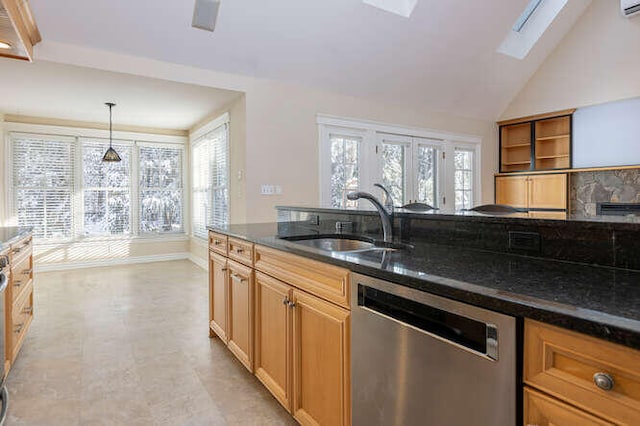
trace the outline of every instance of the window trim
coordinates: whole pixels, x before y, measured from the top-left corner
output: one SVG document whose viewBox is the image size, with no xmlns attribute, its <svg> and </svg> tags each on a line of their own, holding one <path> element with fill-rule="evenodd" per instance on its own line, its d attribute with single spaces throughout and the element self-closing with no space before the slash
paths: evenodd
<svg viewBox="0 0 640 426">
<path fill-rule="evenodd" d="M 218 129 L 223 126 L 225 127 L 226 137 L 227 168 L 226 172 L 227 190 L 227 203 L 228 207 L 227 216 L 228 221 L 230 222 L 231 207 L 230 204 L 232 199 L 230 190 L 231 184 L 231 152 L 230 129 L 230 114 L 226 112 L 203 125 L 189 134 L 189 149 L 188 153 L 189 161 L 189 188 L 190 188 L 188 200 L 190 210 L 193 215 L 193 199 L 192 195 L 194 191 L 193 176 L 194 169 L 193 152 L 194 147 L 198 145 L 198 141 L 208 134 Z M 194 234 L 194 224 L 192 219 L 189 225 L 188 235 L 193 239 L 197 241 L 204 241 L 208 237 L 202 237 Z M 213 184 L 211 188 L 213 191 Z"/>
<path fill-rule="evenodd" d="M 453 159 L 455 148 L 474 149 L 474 199 L 478 202 L 482 201 L 481 169 L 482 161 L 481 156 L 482 138 L 475 135 L 443 131 L 425 128 L 402 126 L 367 120 L 353 119 L 321 114 L 317 114 L 319 150 L 319 171 L 320 205 L 326 207 L 331 205 L 330 183 L 331 171 L 329 144 L 329 135 L 331 131 L 347 135 L 356 135 L 363 138 L 363 145 L 361 151 L 363 158 L 359 163 L 359 171 L 361 190 L 373 190 L 373 184 L 381 180 L 381 170 L 376 152 L 376 145 L 380 144 L 379 135 L 418 139 L 417 143 L 424 142 L 428 145 L 440 146 L 438 158 L 437 185 L 438 201 L 437 205 L 448 211 L 454 211 L 455 207 L 454 174 Z M 371 170 L 372 163 L 376 165 L 375 170 Z M 444 198 L 447 202 L 442 206 Z"/>
<path fill-rule="evenodd" d="M 182 136 L 122 131 L 113 131 L 113 139 L 119 144 L 128 144 L 132 146 L 130 195 L 132 199 L 131 224 L 132 231 L 129 235 L 82 236 L 83 224 L 82 209 L 77 207 L 82 204 L 82 181 L 81 140 L 97 141 L 109 139 L 109 130 L 36 124 L 5 122 L 3 127 L 5 162 L 4 181 L 6 186 L 4 194 L 0 195 L 0 201 L 4 219 L 4 226 L 14 226 L 17 220 L 13 214 L 15 207 L 13 201 L 14 193 L 13 172 L 13 163 L 12 134 L 48 137 L 72 141 L 76 146 L 74 162 L 74 193 L 72 201 L 74 211 L 72 219 L 72 237 L 64 240 L 47 240 L 37 241 L 36 245 L 67 244 L 78 242 L 120 240 L 153 241 L 187 237 L 191 222 L 187 187 L 189 182 L 187 169 L 188 165 L 188 136 Z M 138 146 L 177 147 L 182 149 L 182 208 L 183 230 L 179 232 L 156 233 L 141 233 L 139 227 L 139 196 L 138 166 Z"/>
</svg>

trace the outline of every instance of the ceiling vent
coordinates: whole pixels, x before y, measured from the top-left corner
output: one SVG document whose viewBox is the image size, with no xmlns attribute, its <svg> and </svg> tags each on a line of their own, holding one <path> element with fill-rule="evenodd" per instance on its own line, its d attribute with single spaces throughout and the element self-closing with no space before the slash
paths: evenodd
<svg viewBox="0 0 640 426">
<path fill-rule="evenodd" d="M 622 14 L 626 17 L 630 17 L 640 13 L 640 0 L 621 0 L 621 10 Z"/>
<path fill-rule="evenodd" d="M 42 40 L 30 8 L 28 0 L 0 0 L 0 56 L 23 60 L 32 61 L 33 57 L 33 46 Z"/>
</svg>

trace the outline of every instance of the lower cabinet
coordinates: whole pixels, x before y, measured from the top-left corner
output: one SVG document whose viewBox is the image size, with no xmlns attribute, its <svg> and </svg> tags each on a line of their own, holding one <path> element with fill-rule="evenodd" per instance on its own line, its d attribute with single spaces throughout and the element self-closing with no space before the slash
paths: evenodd
<svg viewBox="0 0 640 426">
<path fill-rule="evenodd" d="M 249 371 L 253 371 L 253 328 L 252 324 L 253 318 L 253 269 L 231 260 L 228 260 L 228 316 L 228 347 L 245 366 Z"/>
<path fill-rule="evenodd" d="M 554 326 L 525 319 L 523 378 L 525 384 L 524 395 L 525 425 L 629 425 L 640 425 L 640 351 Z"/>
<path fill-rule="evenodd" d="M 350 425 L 350 380 L 348 367 L 350 360 L 350 312 L 302 291 L 293 290 L 293 313 L 293 403 L 292 414 L 302 425 Z"/>
<path fill-rule="evenodd" d="M 260 272 L 256 273 L 255 374 L 277 399 L 301 424 L 342 425 L 350 424 L 350 385 L 348 372 L 349 354 L 349 311 L 303 291 L 299 290 Z"/>
<path fill-rule="evenodd" d="M 210 274 L 209 287 L 210 337 L 213 337 L 212 333 L 215 333 L 225 344 L 228 342 L 227 331 L 228 280 L 227 267 L 227 258 L 213 252 L 209 252 L 209 268 Z"/>
<path fill-rule="evenodd" d="M 600 419 L 543 394 L 525 387 L 524 394 L 524 412 L 525 420 L 524 424 L 528 426 L 613 426 L 614 424 Z"/>
</svg>

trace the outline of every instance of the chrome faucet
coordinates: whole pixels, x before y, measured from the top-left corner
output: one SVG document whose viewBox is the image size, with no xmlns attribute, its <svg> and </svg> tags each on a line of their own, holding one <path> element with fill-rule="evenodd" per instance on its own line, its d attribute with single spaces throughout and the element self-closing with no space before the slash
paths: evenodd
<svg viewBox="0 0 640 426">
<path fill-rule="evenodd" d="M 368 200 L 375 206 L 379 213 L 382 224 L 383 232 L 383 236 L 384 242 L 393 242 L 393 230 L 392 213 L 387 211 L 380 201 L 376 197 L 369 193 L 365 192 L 352 192 L 347 195 L 347 199 L 354 201 L 362 198 Z"/>
<path fill-rule="evenodd" d="M 392 214 L 394 209 L 394 201 L 389 190 L 386 187 L 379 183 L 375 183 L 374 186 L 379 188 L 384 192 L 385 196 L 385 201 L 384 205 L 388 212 L 388 213 Z"/>
</svg>

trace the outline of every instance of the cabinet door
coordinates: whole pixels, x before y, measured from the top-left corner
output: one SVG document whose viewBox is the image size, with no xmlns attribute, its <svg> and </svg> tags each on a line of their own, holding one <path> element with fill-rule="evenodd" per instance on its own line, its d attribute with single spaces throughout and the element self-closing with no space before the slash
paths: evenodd
<svg viewBox="0 0 640 426">
<path fill-rule="evenodd" d="M 496 204 L 501 204 L 519 208 L 528 208 L 528 176 L 501 176 L 495 178 L 495 194 Z"/>
<path fill-rule="evenodd" d="M 253 344 L 253 269 L 236 262 L 228 260 L 229 281 L 228 312 L 229 327 L 228 328 L 228 347 L 245 366 L 249 371 L 253 371 L 253 358 L 252 354 Z"/>
<path fill-rule="evenodd" d="M 350 425 L 350 353 L 349 349 L 350 333 L 350 312 L 344 309 L 306 293 L 293 290 L 293 415 L 301 424 L 340 425 Z"/>
<path fill-rule="evenodd" d="M 214 253 L 210 252 L 209 269 L 210 273 L 209 280 L 209 291 L 210 335 L 212 338 L 211 330 L 226 344 L 228 340 L 227 330 L 228 283 L 227 262 L 226 258 Z"/>
<path fill-rule="evenodd" d="M 254 338 L 255 348 L 255 374 L 264 385 L 287 410 L 291 411 L 291 309 L 289 305 L 292 298 L 292 288 L 281 281 L 256 271 L 255 282 L 255 334 Z"/>
<path fill-rule="evenodd" d="M 524 426 L 612 426 L 613 424 L 598 418 L 531 389 L 525 387 L 524 394 Z"/>
<path fill-rule="evenodd" d="M 554 209 L 567 209 L 567 174 L 551 174 L 549 175 L 535 175 L 529 177 L 529 208 Z"/>
</svg>

